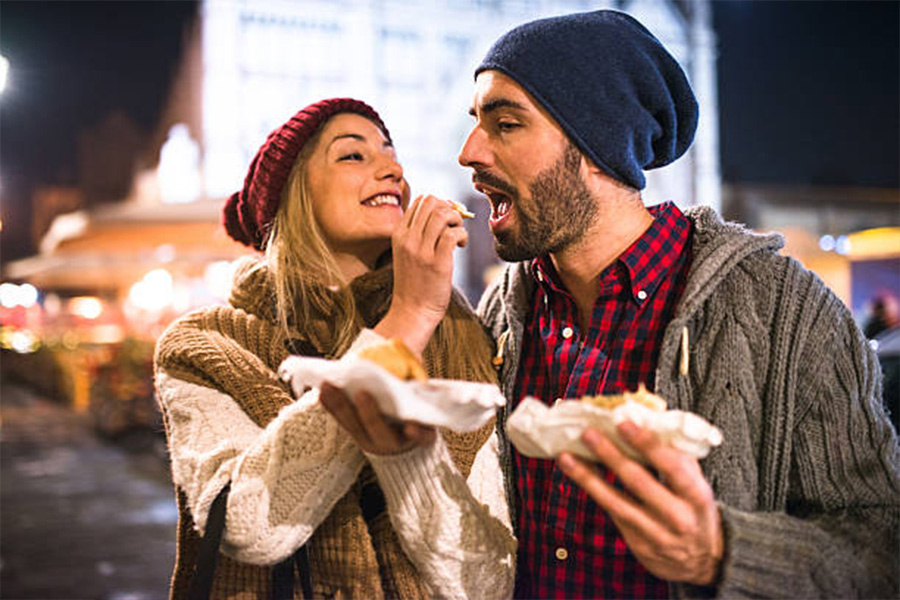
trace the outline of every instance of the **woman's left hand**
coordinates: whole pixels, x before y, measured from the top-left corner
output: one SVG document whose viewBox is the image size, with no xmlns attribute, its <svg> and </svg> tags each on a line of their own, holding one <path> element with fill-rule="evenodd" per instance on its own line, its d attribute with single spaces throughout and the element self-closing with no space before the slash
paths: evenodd
<svg viewBox="0 0 900 600">
<path fill-rule="evenodd" d="M 362 392 L 353 397 L 336 387 L 324 382 L 320 391 L 320 402 L 338 422 L 353 438 L 356 443 L 364 452 L 381 455 L 398 454 L 420 446 L 431 444 L 436 438 L 435 428 L 412 422 L 389 421 L 378 408 L 375 399 L 369 394 Z"/>
</svg>

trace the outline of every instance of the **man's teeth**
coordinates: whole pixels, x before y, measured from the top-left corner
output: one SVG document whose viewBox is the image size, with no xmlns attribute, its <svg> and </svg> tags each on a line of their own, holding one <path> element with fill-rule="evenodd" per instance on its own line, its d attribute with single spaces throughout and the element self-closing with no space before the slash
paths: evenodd
<svg viewBox="0 0 900 600">
<path fill-rule="evenodd" d="M 364 205 L 374 207 L 383 205 L 400 206 L 399 198 L 389 194 L 382 194 L 368 199 L 363 202 Z"/>
<path fill-rule="evenodd" d="M 510 203 L 508 199 L 502 199 L 493 204 L 493 218 L 500 218 L 506 215 L 509 211 L 510 207 Z"/>
</svg>

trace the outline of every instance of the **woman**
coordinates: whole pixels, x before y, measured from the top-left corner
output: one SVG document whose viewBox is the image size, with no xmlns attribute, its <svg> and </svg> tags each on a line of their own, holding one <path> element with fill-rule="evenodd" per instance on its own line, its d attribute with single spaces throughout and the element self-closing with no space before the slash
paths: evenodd
<svg viewBox="0 0 900 600">
<path fill-rule="evenodd" d="M 374 109 L 354 99 L 328 99 L 309 106 L 270 134 L 252 162 L 242 191 L 228 199 L 224 212 L 225 228 L 234 239 L 265 252 L 264 258 L 245 259 L 237 269 L 229 304 L 198 310 L 174 322 L 157 342 L 156 385 L 164 416 L 181 519 L 172 597 L 185 597 L 213 500 L 230 485 L 220 555 L 214 571 L 212 597 L 247 598 L 269 595 L 273 566 L 306 547 L 315 597 L 498 597 L 511 595 L 514 547 L 499 469 L 493 423 L 470 435 L 389 422 L 363 397 L 352 415 L 331 416 L 315 389 L 296 400 L 276 374 L 279 363 L 291 353 L 337 358 L 375 341 L 397 336 L 422 357 L 430 376 L 494 382 L 490 344 L 466 301 L 450 287 L 453 249 L 467 240 L 459 215 L 440 199 L 422 196 L 404 213 L 410 195 L 386 128 Z"/>
</svg>

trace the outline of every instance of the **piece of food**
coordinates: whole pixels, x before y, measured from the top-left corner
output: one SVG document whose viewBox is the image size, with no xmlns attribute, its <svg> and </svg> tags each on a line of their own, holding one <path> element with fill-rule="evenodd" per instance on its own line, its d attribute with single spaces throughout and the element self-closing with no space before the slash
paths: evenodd
<svg viewBox="0 0 900 600">
<path fill-rule="evenodd" d="M 450 206 L 452 208 L 459 213 L 461 217 L 470 219 L 475 217 L 475 214 L 469 211 L 461 204 L 453 200 L 447 199 L 446 201 Z"/>
<path fill-rule="evenodd" d="M 423 381 L 427 380 L 427 374 L 418 357 L 406 345 L 401 339 L 393 338 L 384 342 L 370 346 L 359 352 L 360 357 L 375 363 L 382 367 L 398 378 L 404 380 L 416 380 Z"/>
<path fill-rule="evenodd" d="M 655 411 L 664 411 L 668 408 L 665 400 L 647 390 L 642 382 L 636 392 L 625 392 L 620 395 L 585 396 L 581 398 L 581 401 L 603 408 L 612 409 L 629 401 L 637 402 Z"/>
</svg>

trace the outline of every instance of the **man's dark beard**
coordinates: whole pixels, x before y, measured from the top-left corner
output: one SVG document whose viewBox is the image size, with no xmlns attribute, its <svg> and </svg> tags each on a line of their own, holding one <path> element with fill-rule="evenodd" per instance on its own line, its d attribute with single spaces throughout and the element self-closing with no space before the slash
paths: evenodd
<svg viewBox="0 0 900 600">
<path fill-rule="evenodd" d="M 531 197 L 530 201 L 523 201 L 517 197 L 513 199 L 511 210 L 516 212 L 517 227 L 497 232 L 495 236 L 495 251 L 505 261 L 514 262 L 531 259 L 551 253 L 560 252 L 583 237 L 594 218 L 597 210 L 589 190 L 578 174 L 582 155 L 575 146 L 569 143 L 557 163 L 541 172 L 529 187 Z"/>
</svg>

